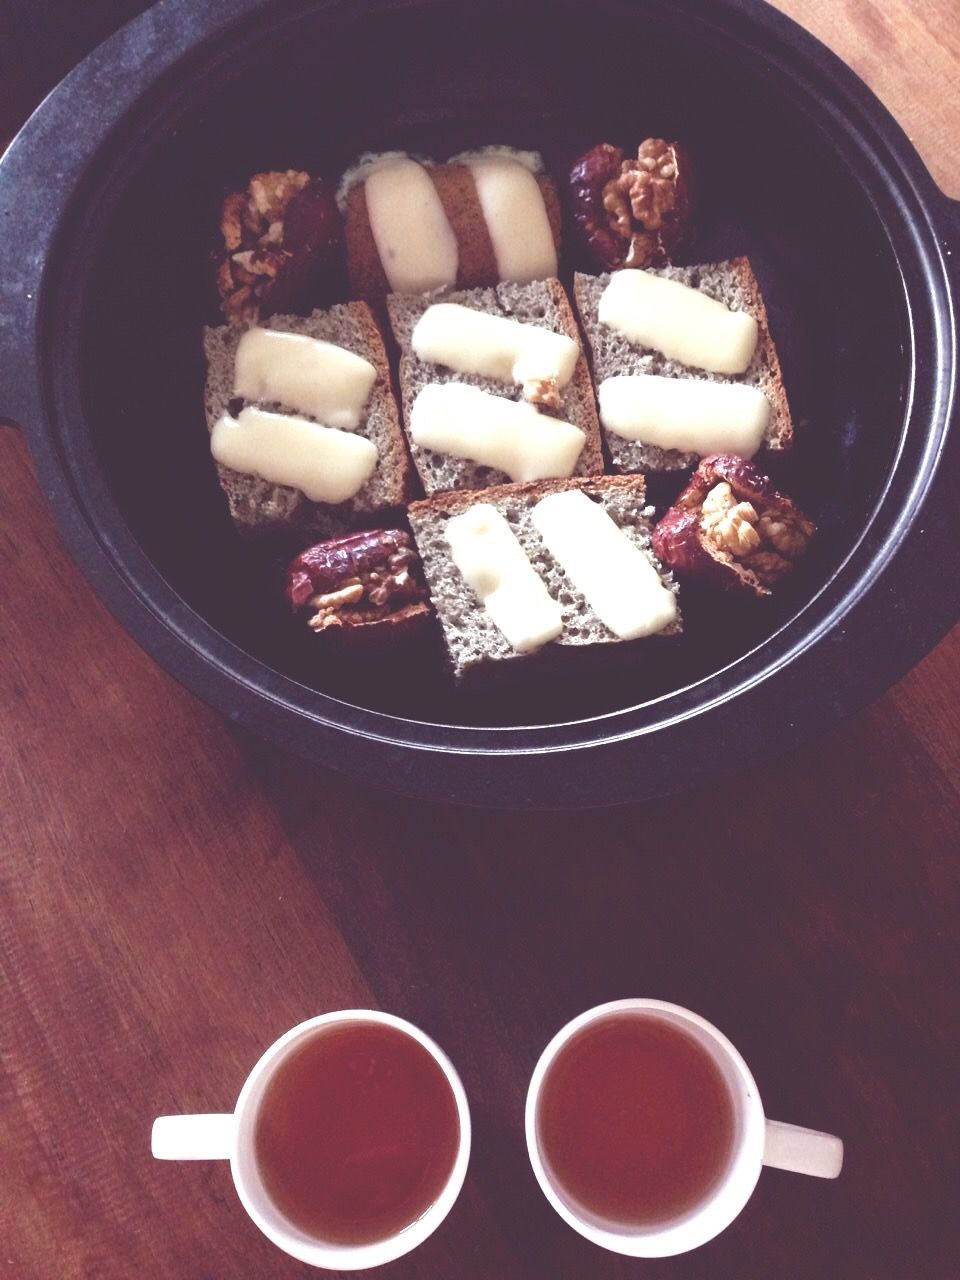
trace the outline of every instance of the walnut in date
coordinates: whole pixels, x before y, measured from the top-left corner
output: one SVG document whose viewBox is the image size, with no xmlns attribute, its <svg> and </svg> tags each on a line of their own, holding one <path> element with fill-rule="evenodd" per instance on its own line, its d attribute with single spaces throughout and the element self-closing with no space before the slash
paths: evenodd
<svg viewBox="0 0 960 1280">
<path fill-rule="evenodd" d="M 291 562 L 287 575 L 287 597 L 294 610 L 307 615 L 307 624 L 315 633 L 335 629 L 345 631 L 382 624 L 395 624 L 426 616 L 431 612 L 418 554 L 409 534 L 396 528 L 366 531 L 327 541 L 306 549 Z"/>
<path fill-rule="evenodd" d="M 653 548 L 663 563 L 680 575 L 711 582 L 725 589 L 745 590 L 760 598 L 769 596 L 773 588 L 805 553 L 816 526 L 750 462 L 733 454 L 715 454 L 703 459 L 686 488 L 653 531 Z"/>
<path fill-rule="evenodd" d="M 640 144 L 636 157 L 625 158 L 623 150 L 608 143 L 600 143 L 578 159 L 570 173 L 570 197 L 573 220 L 583 246 L 598 267 L 606 271 L 622 267 L 643 267 L 668 262 L 689 231 L 690 197 L 689 159 L 678 143 L 651 137 Z"/>
<path fill-rule="evenodd" d="M 273 313 L 293 310 L 306 300 L 308 292 L 325 271 L 333 273 L 337 267 L 342 236 L 341 218 L 332 192 L 323 181 L 299 170 L 255 173 L 245 190 L 230 193 L 224 200 L 221 215 L 221 231 L 224 253 L 219 263 L 217 281 L 226 318 L 242 322 L 259 320 Z"/>
</svg>

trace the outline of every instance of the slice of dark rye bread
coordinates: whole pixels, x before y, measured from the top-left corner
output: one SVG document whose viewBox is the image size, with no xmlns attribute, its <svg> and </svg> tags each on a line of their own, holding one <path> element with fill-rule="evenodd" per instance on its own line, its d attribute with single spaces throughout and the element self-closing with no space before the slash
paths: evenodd
<svg viewBox="0 0 960 1280">
<path fill-rule="evenodd" d="M 626 647 L 643 644 L 644 640 L 624 642 L 606 628 L 545 547 L 530 518 L 533 507 L 545 496 L 577 488 L 601 504 L 618 526 L 650 558 L 666 587 L 677 593 L 672 575 L 662 567 L 651 551 L 649 516 L 652 509 L 646 506 L 644 477 L 636 476 L 599 476 L 504 485 L 481 491 L 451 491 L 411 504 L 408 515 L 456 678 L 466 678 L 493 663 L 505 666 L 533 656 L 514 651 L 455 567 L 445 535 L 446 521 L 479 503 L 490 503 L 506 518 L 529 559 L 554 598 L 562 605 L 563 633 L 537 653 L 545 654 L 558 648 L 583 650 L 613 644 Z M 676 621 L 657 635 L 675 635 L 683 629 L 679 613 Z"/>
<path fill-rule="evenodd" d="M 570 301 L 559 279 L 551 279 L 523 284 L 503 283 L 494 287 L 462 291 L 439 290 L 427 295 L 392 294 L 386 299 L 389 318 L 401 355 L 398 374 L 404 425 L 413 458 L 427 495 L 450 489 L 478 489 L 509 482 L 510 477 L 501 471 L 423 448 L 410 440 L 410 418 L 414 400 L 423 387 L 432 383 L 463 382 L 512 400 L 522 400 L 521 386 L 479 376 L 462 374 L 441 365 L 420 360 L 411 349 L 411 336 L 416 323 L 429 306 L 438 302 L 455 303 L 489 314 L 510 318 L 568 336 L 583 346 Z M 578 475 L 600 474 L 604 468 L 596 401 L 585 356 L 582 351 L 569 384 L 562 390 L 560 411 L 540 411 L 573 424 L 587 437 L 574 474 Z"/>
<path fill-rule="evenodd" d="M 763 447 L 776 452 L 792 446 L 793 426 L 776 348 L 770 330 L 759 284 L 747 257 L 738 257 L 725 262 L 687 267 L 656 268 L 653 273 L 693 287 L 731 308 L 748 312 L 758 320 L 759 338 L 753 360 L 744 374 L 735 377 L 694 369 L 667 358 L 657 351 L 634 344 L 627 337 L 597 320 L 600 297 L 610 279 L 610 274 L 595 276 L 576 273 L 574 284 L 576 302 L 588 346 L 596 386 L 609 377 L 619 374 L 647 373 L 679 378 L 690 377 L 722 382 L 735 381 L 759 387 L 767 396 L 773 411 Z M 620 472 L 653 472 L 682 470 L 696 465 L 698 455 L 627 440 L 604 429 L 603 433 L 614 469 Z"/>
<path fill-rule="evenodd" d="M 464 290 L 498 281 L 496 258 L 470 168 L 464 164 L 435 164 L 424 162 L 457 241 L 458 255 L 457 287 Z M 379 256 L 368 215 L 364 181 L 360 180 L 350 187 L 344 198 L 344 215 L 347 267 L 351 291 L 356 297 L 379 301 L 389 293 L 389 284 Z M 561 205 L 555 184 L 548 175 L 541 173 L 537 177 L 554 240 L 559 253 L 562 223 Z"/>
<path fill-rule="evenodd" d="M 406 504 L 415 489 L 414 472 L 406 449 L 391 384 L 390 370 L 381 332 L 368 305 L 362 302 L 348 302 L 306 316 L 274 315 L 267 321 L 267 328 L 297 333 L 334 343 L 367 359 L 378 372 L 356 433 L 373 441 L 379 454 L 376 470 L 360 491 L 349 501 L 334 505 L 313 502 L 297 489 L 271 483 L 217 464 L 218 475 L 238 531 L 250 534 L 290 532 L 316 540 L 338 535 L 348 529 L 370 524 L 377 513 Z M 235 354 L 245 327 L 231 324 L 204 329 L 204 347 L 207 363 L 205 406 L 208 429 L 211 433 L 219 418 L 244 404 L 233 393 Z M 293 412 L 281 404 L 272 401 L 259 406 L 277 412 Z"/>
</svg>

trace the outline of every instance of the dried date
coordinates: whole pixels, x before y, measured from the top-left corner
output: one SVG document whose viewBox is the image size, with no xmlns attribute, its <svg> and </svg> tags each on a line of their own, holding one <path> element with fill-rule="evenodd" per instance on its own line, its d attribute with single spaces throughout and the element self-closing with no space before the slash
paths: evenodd
<svg viewBox="0 0 960 1280">
<path fill-rule="evenodd" d="M 816 528 L 793 501 L 777 490 L 770 479 L 750 462 L 734 454 L 715 454 L 702 459 L 689 484 L 653 531 L 653 549 L 661 561 L 679 575 L 711 582 L 724 589 L 745 590 L 760 598 L 770 595 L 773 587 L 805 553 Z"/>
<path fill-rule="evenodd" d="M 688 234 L 692 206 L 689 157 L 679 144 L 658 138 L 644 139 L 635 157 L 626 158 L 621 148 L 602 142 L 581 156 L 574 165 L 569 176 L 570 200 L 573 222 L 585 250 L 599 268 L 607 271 L 623 267 L 641 267 L 666 263 Z"/>
<path fill-rule="evenodd" d="M 277 312 L 294 311 L 306 304 L 322 301 L 335 290 L 341 269 L 342 220 L 332 191 L 322 179 L 313 179 L 305 172 L 290 170 L 255 174 L 245 190 L 227 194 L 220 213 L 223 254 L 218 265 L 217 282 L 225 315 L 235 321 L 257 321 Z"/>
<path fill-rule="evenodd" d="M 430 615 L 430 607 L 419 558 L 409 534 L 402 530 L 382 529 L 361 532 L 315 545 L 300 553 L 289 566 L 287 576 L 287 597 L 294 611 L 309 612 L 308 625 L 315 631 L 368 627 L 376 624 L 405 622 Z"/>
</svg>

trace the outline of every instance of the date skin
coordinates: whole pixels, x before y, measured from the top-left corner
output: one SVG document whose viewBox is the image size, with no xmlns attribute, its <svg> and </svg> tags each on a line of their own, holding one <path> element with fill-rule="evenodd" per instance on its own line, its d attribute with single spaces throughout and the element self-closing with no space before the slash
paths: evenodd
<svg viewBox="0 0 960 1280">
<path fill-rule="evenodd" d="M 315 178 L 292 199 L 284 217 L 282 250 L 290 255 L 260 299 L 259 314 L 261 318 L 293 311 L 307 303 L 319 303 L 334 293 L 343 271 L 342 243 L 343 239 L 342 220 L 333 192 L 323 179 Z"/>
<path fill-rule="evenodd" d="M 699 509 L 709 491 L 721 482 L 729 483 L 738 501 L 753 502 L 761 513 L 772 504 L 785 503 L 793 508 L 793 502 L 777 491 L 771 480 L 750 461 L 732 453 L 715 453 L 702 459 L 687 485 L 673 505 L 684 510 Z"/>
<path fill-rule="evenodd" d="M 603 189 L 607 183 L 619 175 L 624 157 L 623 150 L 608 143 L 600 143 L 588 151 L 575 162 L 569 177 L 570 202 L 573 221 L 583 245 L 593 260 L 601 269 L 611 270 L 623 262 L 627 246 L 610 230 L 603 204 Z"/>
<path fill-rule="evenodd" d="M 732 586 L 736 584 L 729 581 L 728 567 L 715 559 L 707 550 L 702 541 L 700 529 L 700 512 L 696 510 L 685 510 L 675 506 L 670 508 L 652 532 L 652 545 L 655 554 L 666 567 L 681 575 L 712 581 L 721 586 Z"/>
<path fill-rule="evenodd" d="M 287 571 L 287 597 L 294 610 L 303 607 L 312 596 L 333 591 L 345 581 L 385 565 L 390 556 L 402 551 L 415 552 L 410 535 L 401 529 L 364 531 L 327 541 L 308 548 L 292 561 Z"/>
</svg>

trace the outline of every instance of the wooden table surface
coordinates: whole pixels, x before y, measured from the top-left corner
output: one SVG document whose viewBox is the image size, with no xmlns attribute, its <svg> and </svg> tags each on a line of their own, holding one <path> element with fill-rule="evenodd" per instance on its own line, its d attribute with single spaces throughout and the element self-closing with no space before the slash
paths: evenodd
<svg viewBox="0 0 960 1280">
<path fill-rule="evenodd" d="M 636 1274 L 684 1280 L 950 1280 L 958 1274 L 958 847 L 960 831 L 960 636 L 956 631 L 893 691 L 819 742 L 725 786 L 618 812 L 558 816 L 467 813 L 370 792 L 236 732 L 159 670 L 111 619 L 68 558 L 39 493 L 19 434 L 0 430 L 0 635 L 0 973 L 0 1275 L 26 1280 L 228 1280 L 309 1274 L 274 1250 L 242 1214 L 225 1165 L 161 1165 L 148 1156 L 150 1122 L 157 1112 L 228 1109 L 259 1052 L 289 1025 L 330 1007 L 377 1006 L 411 1018 L 440 1040 L 461 1070 L 474 1112 L 474 1154 L 465 1189 L 449 1220 L 422 1248 L 389 1270 L 395 1280 L 604 1280 Z M 527 1079 L 540 1049 L 559 1024 L 593 1003 L 637 993 L 691 1005 L 726 1031 L 751 1063 L 770 1115 L 840 1133 L 848 1144 L 845 1171 L 834 1185 L 769 1171 L 735 1226 L 705 1248 L 676 1260 L 636 1264 L 596 1250 L 562 1225 L 539 1193 L 525 1158 L 521 1115 Z M 945 191 L 960 196 L 960 11 L 953 0 L 783 0 L 783 7 L 823 37 L 867 79 L 904 123 Z M 7 134 L 66 68 L 137 6 L 137 0 L 37 0 L 14 15 L 0 126 Z"/>
</svg>

